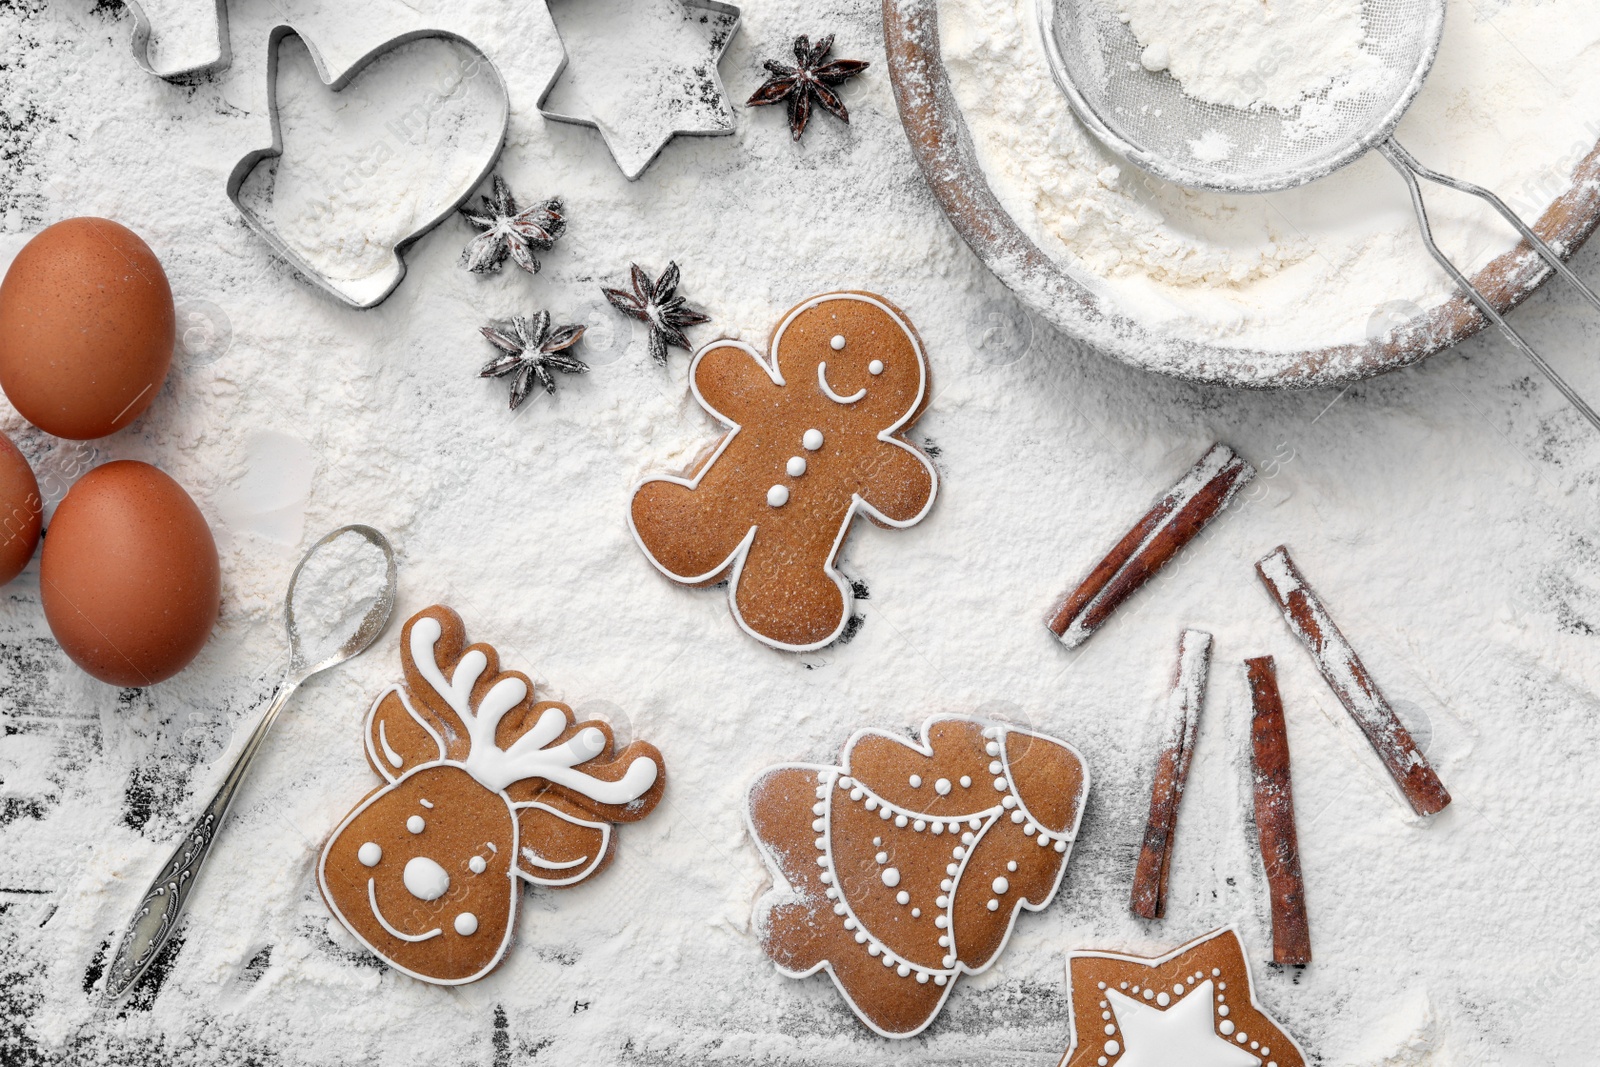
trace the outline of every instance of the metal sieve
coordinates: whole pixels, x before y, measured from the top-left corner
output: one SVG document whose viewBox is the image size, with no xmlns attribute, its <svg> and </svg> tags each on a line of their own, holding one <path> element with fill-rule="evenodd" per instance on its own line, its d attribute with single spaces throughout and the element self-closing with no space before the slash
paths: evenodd
<svg viewBox="0 0 1600 1067">
<path fill-rule="evenodd" d="M 1232 107 L 1191 98 L 1166 70 L 1148 71 L 1141 61 L 1144 48 L 1109 0 L 1037 0 L 1038 19 L 1051 72 L 1079 119 L 1112 150 L 1149 173 L 1176 184 L 1228 193 L 1260 193 L 1290 188 L 1322 178 L 1376 148 L 1406 181 L 1427 250 L 1487 319 L 1500 328 L 1510 340 L 1598 430 L 1600 417 L 1504 319 L 1435 242 L 1418 178 L 1478 197 L 1491 205 L 1553 270 L 1572 284 L 1599 310 L 1600 298 L 1572 272 L 1559 255 L 1493 192 L 1424 167 L 1392 137 L 1393 131 L 1420 90 L 1437 55 L 1444 27 L 1445 0 L 1362 0 L 1363 50 L 1376 60 L 1374 67 L 1343 75 L 1290 110 Z"/>
</svg>

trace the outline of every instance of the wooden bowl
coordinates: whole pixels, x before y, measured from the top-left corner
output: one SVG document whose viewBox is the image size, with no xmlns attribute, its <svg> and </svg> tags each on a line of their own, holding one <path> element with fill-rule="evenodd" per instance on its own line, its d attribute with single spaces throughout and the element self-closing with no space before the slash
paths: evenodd
<svg viewBox="0 0 1600 1067">
<path fill-rule="evenodd" d="M 1488 322 L 1463 295 L 1393 326 L 1383 337 L 1364 343 L 1285 353 L 1204 344 L 1157 333 L 1111 309 L 1034 244 L 1001 205 L 986 181 L 941 58 L 937 0 L 883 0 L 883 21 L 891 79 L 902 121 L 925 179 L 956 230 L 999 279 L 1057 328 L 1131 364 L 1192 380 L 1258 387 L 1307 387 L 1361 379 L 1410 365 L 1481 330 Z M 1569 186 L 1532 227 L 1546 241 L 1570 257 L 1600 224 L 1600 148 L 1599 144 L 1575 169 Z M 1502 313 L 1518 305 L 1553 273 L 1525 242 L 1487 264 L 1471 280 Z"/>
</svg>

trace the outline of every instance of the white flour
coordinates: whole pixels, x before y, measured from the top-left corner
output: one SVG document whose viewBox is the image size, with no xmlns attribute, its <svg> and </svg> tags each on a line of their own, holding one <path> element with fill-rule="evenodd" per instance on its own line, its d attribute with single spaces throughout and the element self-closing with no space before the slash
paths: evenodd
<svg viewBox="0 0 1600 1067">
<path fill-rule="evenodd" d="M 1429 256 L 1418 234 L 1403 182 L 1374 154 L 1319 182 L 1280 193 L 1235 197 L 1190 191 L 1155 180 L 1109 152 L 1079 126 L 1050 77 L 1034 25 L 1032 0 L 973 0 L 939 7 L 945 60 L 990 186 L 1026 233 L 1117 311 L 1172 337 L 1285 352 L 1368 339 L 1386 332 L 1396 319 L 1435 306 L 1455 293 L 1449 278 Z M 1600 7 L 1577 0 L 1508 0 L 1492 4 L 1451 4 L 1437 64 L 1396 134 L 1424 163 L 1495 189 L 1530 220 L 1544 211 L 1600 136 L 1600 69 L 1585 58 L 1600 44 Z M 1169 47 L 1175 76 L 1186 56 L 1195 62 L 1195 91 L 1209 99 L 1224 98 L 1270 45 L 1245 19 L 1234 44 L 1216 20 L 1236 4 L 1170 5 L 1161 0 L 1129 0 L 1136 22 L 1183 27 L 1184 36 Z M 1471 272 L 1516 244 L 1514 232 L 1478 201 L 1428 187 L 1429 204 L 1441 245 Z M 1329 55 L 1301 50 L 1244 97 L 1280 102 L 1335 67 L 1358 39 L 1356 27 L 1336 20 L 1327 27 Z M 1281 14 L 1276 27 L 1311 32 L 1312 21 L 1291 19 L 1292 7 Z M 1351 5 L 1336 2 L 1323 10 L 1331 18 Z"/>
<path fill-rule="evenodd" d="M 1362 0 L 1117 0 L 1116 11 L 1145 47 L 1144 60 L 1147 69 L 1167 69 L 1189 95 L 1208 102 L 1241 108 L 1267 107 L 1288 110 L 1373 60 L 1363 50 Z"/>
<path fill-rule="evenodd" d="M 673 142 L 636 184 L 625 181 L 594 130 L 542 122 L 532 102 L 557 61 L 545 6 L 491 1 L 328 5 L 305 25 L 332 63 L 424 22 L 463 32 L 501 64 L 514 109 L 503 173 L 520 199 L 562 196 L 572 224 L 537 275 L 472 276 L 457 261 L 473 230 L 453 219 L 417 244 L 403 285 L 375 311 L 348 310 L 293 277 L 239 219 L 222 188 L 234 161 L 266 138 L 264 36 L 285 5 L 254 0 L 230 4 L 236 65 L 218 80 L 174 88 L 140 72 L 128 54 L 128 22 L 83 0 L 35 0 L 0 8 L 0 32 L 17 45 L 0 84 L 0 214 L 9 244 L 67 214 L 109 214 L 145 236 L 169 270 L 188 344 L 151 411 L 127 432 L 83 446 L 44 437 L 0 403 L 0 426 L 32 458 L 51 501 L 94 462 L 138 457 L 168 469 L 213 522 L 222 554 L 225 605 L 214 640 L 185 674 L 144 692 L 111 690 L 76 671 L 48 638 L 33 568 L 0 592 L 0 1062 L 339 1065 L 983 1065 L 1055 1067 L 1068 1041 L 1062 953 L 1074 945 L 1153 953 L 1234 922 L 1258 962 L 1271 942 L 1250 812 L 1247 655 L 1275 654 L 1286 708 L 1315 963 L 1300 975 L 1256 963 L 1258 996 L 1329 1067 L 1588 1065 L 1600 1040 L 1600 1018 L 1572 1006 L 1600 982 L 1600 928 L 1592 911 L 1600 749 L 1600 441 L 1494 337 L 1349 391 L 1226 392 L 1136 372 L 1047 330 L 985 272 L 934 205 L 899 128 L 874 4 L 827 11 L 793 0 L 751 5 L 722 69 L 732 98 L 745 99 L 798 32 L 839 34 L 834 54 L 874 63 L 843 89 L 852 125 L 819 114 L 795 147 L 779 107 L 739 112 L 733 136 Z M 364 656 L 305 685 L 277 725 L 193 896 L 182 945 L 158 995 L 111 1011 L 98 1002 L 99 961 L 281 672 L 284 585 L 311 540 L 350 521 L 384 529 L 400 553 L 398 620 L 442 600 L 540 688 L 661 747 L 669 776 L 664 802 L 648 820 L 621 828 L 614 866 L 573 891 L 529 891 L 517 945 L 495 975 L 449 991 L 381 969 L 344 934 L 317 894 L 312 865 L 322 839 L 378 780 L 362 757 L 361 718 L 373 696 L 398 679 L 397 624 Z M 679 589 L 651 570 L 623 521 L 633 481 L 691 457 L 716 431 L 687 391 L 685 355 L 661 371 L 597 289 L 676 258 L 688 298 L 714 317 L 696 342 L 730 331 L 757 345 L 792 304 L 830 288 L 867 288 L 895 299 L 927 343 L 934 395 L 915 436 L 939 450 L 940 502 L 914 530 L 857 529 L 841 567 L 869 589 L 856 639 L 812 656 L 777 655 L 737 630 L 722 591 Z M 1093 778 L 1083 827 L 1056 903 L 1023 919 L 995 967 L 961 986 L 924 1037 L 892 1045 L 861 1027 L 826 980 L 777 976 L 749 929 L 764 867 L 741 827 L 741 794 L 753 775 L 777 761 L 829 762 L 859 726 L 913 727 L 934 712 L 1001 714 L 1073 742 Z M 1065 652 L 1042 624 L 1045 610 L 1218 437 L 1260 468 L 1239 506 L 1076 653 Z M 1252 563 L 1284 541 L 1457 798 L 1433 823 L 1418 824 L 1259 586 Z M 1135 922 L 1127 902 L 1180 629 L 1215 633 L 1213 677 L 1179 825 L 1165 921 Z M 508 413 L 504 383 L 475 378 L 489 352 L 478 325 L 539 307 L 592 328 L 580 348 L 595 367 Z M 1171 274 L 1194 277 L 1206 261 L 1226 294 L 1233 260 L 1258 255 L 1233 298 L 1318 252 L 1284 225 L 1277 254 L 1261 254 L 1243 207 L 1244 237 L 1215 218 Z M 1543 40 L 1557 86 L 1576 66 L 1590 14 L 1564 5 L 1501 8 L 1498 29 L 1526 46 Z M 1572 299 L 1538 296 L 1518 320 L 1553 350 L 1583 353 L 1576 383 L 1598 395 L 1586 320 Z M 1504 136 L 1590 117 L 1502 70 Z M 1084 186 L 1086 235 L 1141 253 L 1101 159 Z M 436 161 L 399 154 L 365 204 L 403 208 L 408 184 Z M 1573 33 L 1518 36 L 1548 11 L 1565 12 Z M 1350 264 L 1393 273 L 1372 237 Z M 977 68 L 1011 48 L 998 22 Z M 1520 167 L 1508 150 L 1475 160 L 1481 171 Z M 1600 246 L 1576 261 L 1583 277 L 1600 274 Z M 1414 241 L 1397 211 L 1392 250 Z"/>
</svg>

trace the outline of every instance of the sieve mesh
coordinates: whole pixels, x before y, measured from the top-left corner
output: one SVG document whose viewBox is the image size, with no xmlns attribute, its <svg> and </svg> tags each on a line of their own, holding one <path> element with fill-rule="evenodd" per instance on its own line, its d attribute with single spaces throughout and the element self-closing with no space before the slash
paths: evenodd
<svg viewBox="0 0 1600 1067">
<path fill-rule="evenodd" d="M 1036 0 L 1045 49 L 1053 75 L 1083 123 L 1117 152 L 1155 175 L 1184 185 L 1233 192 L 1258 192 L 1291 187 L 1319 178 L 1354 160 L 1389 135 L 1422 85 L 1436 55 L 1442 33 L 1445 0 L 1362 0 L 1363 49 L 1377 61 L 1372 67 L 1344 75 L 1291 110 L 1235 108 L 1188 97 L 1169 72 L 1148 72 L 1140 63 L 1142 47 L 1130 28 L 1119 20 L 1112 0 Z"/>
</svg>

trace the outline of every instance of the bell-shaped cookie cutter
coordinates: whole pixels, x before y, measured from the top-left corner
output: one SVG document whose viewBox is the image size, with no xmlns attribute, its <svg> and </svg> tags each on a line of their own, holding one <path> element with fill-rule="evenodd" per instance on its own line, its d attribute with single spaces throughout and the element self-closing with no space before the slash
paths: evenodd
<svg viewBox="0 0 1600 1067">
<path fill-rule="evenodd" d="M 666 131 L 650 156 L 631 170 L 618 158 L 605 129 L 597 119 L 568 114 L 549 109 L 545 106 L 567 69 L 570 56 L 558 25 L 556 32 L 561 51 L 560 62 L 537 98 L 536 106 L 542 116 L 550 120 L 593 128 L 599 132 L 618 167 L 629 181 L 636 181 L 655 160 L 670 141 L 679 136 L 726 136 L 734 133 L 735 125 L 731 118 L 725 129 L 670 129 Z M 730 103 L 730 111 L 734 110 L 721 76 L 720 64 L 740 28 L 742 15 L 739 7 L 716 0 L 679 0 L 685 8 L 698 8 L 733 18 L 726 37 L 714 54 L 709 56 L 709 75 L 719 95 Z M 550 0 L 546 0 L 548 10 Z"/>
<path fill-rule="evenodd" d="M 124 0 L 134 20 L 134 26 L 131 43 L 135 61 L 145 72 L 170 81 L 187 80 L 229 67 L 232 60 L 228 26 L 226 0 L 184 0 L 185 4 L 193 9 L 194 17 L 207 19 L 212 30 L 207 36 L 215 36 L 217 45 L 214 55 L 202 63 L 161 70 L 155 66 L 150 54 L 150 41 L 155 28 L 146 9 L 150 0 Z"/>
<path fill-rule="evenodd" d="M 336 76 L 332 76 L 314 43 L 292 25 L 282 24 L 273 29 L 268 39 L 268 108 L 271 118 L 272 146 L 251 151 L 237 162 L 227 182 L 227 195 L 253 230 L 306 278 L 347 305 L 358 308 L 371 308 L 385 301 L 406 275 L 405 252 L 419 239 L 457 212 L 494 169 L 503 149 L 509 122 L 509 94 L 499 69 L 476 44 L 466 38 L 446 30 L 420 29 L 404 33 L 376 46 Z M 284 154 L 277 102 L 277 82 L 280 44 L 289 36 L 298 37 L 306 46 L 321 82 L 337 94 L 372 63 L 396 48 L 425 38 L 452 42 L 473 53 L 486 71 L 498 98 L 498 141 L 482 166 L 441 209 L 394 244 L 392 251 L 395 266 L 393 279 L 379 294 L 356 297 L 327 277 L 249 209 L 240 197 L 242 186 L 259 163 Z"/>
</svg>

